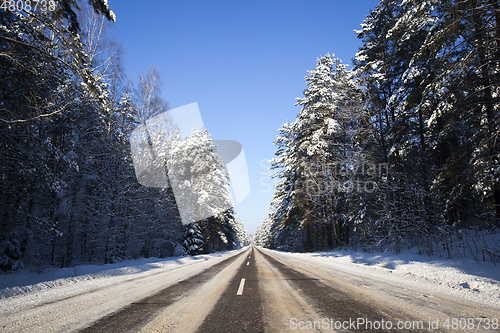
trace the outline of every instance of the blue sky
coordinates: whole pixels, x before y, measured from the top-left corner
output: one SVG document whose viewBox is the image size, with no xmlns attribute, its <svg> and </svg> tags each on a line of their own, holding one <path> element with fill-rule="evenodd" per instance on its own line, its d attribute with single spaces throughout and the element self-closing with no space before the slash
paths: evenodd
<svg viewBox="0 0 500 333">
<path fill-rule="evenodd" d="M 293 1 L 180 1 L 151 0 L 145 1 L 119 0 L 109 0 L 108 4 L 118 17 L 112 33 L 125 48 L 125 70 L 129 79 L 136 80 L 139 74 L 155 67 L 160 71 L 163 84 L 162 95 L 172 109 L 197 101 L 205 125 L 213 139 L 238 141 L 243 145 L 248 167 L 251 188 L 248 197 L 236 206 L 237 217 L 243 221 L 248 231 L 252 234 L 267 215 L 269 202 L 272 192 L 267 160 L 274 156 L 275 148 L 273 144 L 279 127 L 288 120 L 294 120 L 299 110 L 294 104 L 305 88 L 304 76 L 315 67 L 317 58 L 328 53 L 333 54 L 349 65 L 361 43 L 352 30 L 359 28 L 370 9 L 374 9 L 378 1 L 372 0 L 342 1 L 329 0 Z"/>
</svg>

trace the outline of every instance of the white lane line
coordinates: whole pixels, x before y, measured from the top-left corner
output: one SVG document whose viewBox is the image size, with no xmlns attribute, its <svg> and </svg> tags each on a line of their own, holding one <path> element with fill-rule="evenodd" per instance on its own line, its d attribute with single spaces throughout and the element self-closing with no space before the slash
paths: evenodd
<svg viewBox="0 0 500 333">
<path fill-rule="evenodd" d="M 247 265 L 249 265 L 249 262 L 247 262 Z"/>
<path fill-rule="evenodd" d="M 237 292 L 236 295 L 242 295 L 244 287 L 245 282 L 245 278 L 242 278 Z"/>
</svg>

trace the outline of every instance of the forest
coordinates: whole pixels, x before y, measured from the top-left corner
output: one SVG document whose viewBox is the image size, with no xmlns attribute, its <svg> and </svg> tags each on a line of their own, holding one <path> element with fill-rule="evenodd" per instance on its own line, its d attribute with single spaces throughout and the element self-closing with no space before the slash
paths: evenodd
<svg viewBox="0 0 500 333">
<path fill-rule="evenodd" d="M 168 110 L 168 103 L 162 99 L 160 74 L 154 68 L 141 75 L 135 84 L 124 75 L 122 48 L 118 42 L 108 36 L 115 17 L 105 0 L 59 0 L 46 7 L 28 7 L 28 2 L 19 2 L 21 6 L 10 6 L 0 9 L 0 271 L 9 272 L 27 266 L 40 270 L 49 265 L 67 267 L 89 263 L 101 264 L 142 257 L 161 257 L 214 252 L 238 248 L 251 242 L 249 236 L 232 209 L 186 225 L 182 223 L 170 185 L 159 187 L 146 187 L 137 182 L 130 150 L 130 133 L 149 118 Z M 208 152 L 215 150 L 209 134 L 204 128 L 194 131 L 192 137 L 175 141 L 178 146 L 189 145 L 190 152 L 204 145 Z M 227 184 L 227 171 L 220 169 L 218 182 Z M 184 170 L 197 169 L 199 165 L 176 165 Z M 198 195 L 203 196 L 203 188 L 196 188 Z M 172 162 L 164 161 L 164 168 Z M 185 154 L 178 158 L 190 158 Z"/>
<path fill-rule="evenodd" d="M 348 246 L 361 249 L 401 251 L 412 247 L 425 254 L 445 253 L 449 258 L 471 253 L 475 258 L 491 255 L 497 261 L 500 244 L 489 248 L 483 240 L 498 231 L 500 226 L 500 6 L 497 0 L 381 0 L 355 32 L 362 44 L 353 60 L 352 69 L 330 54 L 318 58 L 316 67 L 305 76 L 307 87 L 295 105 L 302 107 L 294 121 L 285 123 L 277 130 L 275 158 L 270 161 L 273 175 L 277 182 L 271 203 L 269 216 L 255 232 L 256 245 L 288 251 L 317 251 Z"/>
</svg>

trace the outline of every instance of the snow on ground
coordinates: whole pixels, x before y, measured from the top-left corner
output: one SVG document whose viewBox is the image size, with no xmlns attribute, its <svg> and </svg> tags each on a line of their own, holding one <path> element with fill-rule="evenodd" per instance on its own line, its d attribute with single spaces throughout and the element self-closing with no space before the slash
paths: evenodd
<svg viewBox="0 0 500 333">
<path fill-rule="evenodd" d="M 385 281 L 389 281 L 396 284 L 421 287 L 430 290 L 454 295 L 458 297 L 473 301 L 489 306 L 500 307 L 500 262 L 494 263 L 487 257 L 485 262 L 481 261 L 477 262 L 471 258 L 448 259 L 438 256 L 418 255 L 411 251 L 397 254 L 384 252 L 365 252 L 350 250 L 338 250 L 334 251 L 307 253 L 280 253 L 291 256 L 298 260 L 305 261 L 310 260 L 345 272 Z"/>
<path fill-rule="evenodd" d="M 0 275 L 0 299 L 32 292 L 37 292 L 50 289 L 98 279 L 103 279 L 115 276 L 126 275 L 130 275 L 162 268 L 163 269 L 171 269 L 180 265 L 192 263 L 194 261 L 202 260 L 207 258 L 207 255 L 193 257 L 175 257 L 163 259 L 155 258 L 145 258 L 133 260 L 127 260 L 119 263 L 100 265 L 83 265 L 67 268 L 46 267 L 41 273 L 36 273 L 32 269 L 28 268 L 8 274 Z"/>
<path fill-rule="evenodd" d="M 243 249 L 196 256 L 163 258 L 145 258 L 104 265 L 84 265 L 68 268 L 46 268 L 40 273 L 34 272 L 29 268 L 7 274 L 0 274 L 0 314 L 55 301 L 67 298 L 127 281 L 167 272 L 172 276 L 178 276 L 178 279 L 184 279 L 195 272 L 208 267 L 231 256 L 235 253 L 247 249 Z M 188 271 L 184 270 L 190 266 L 194 267 Z M 183 272 L 175 272 L 183 268 Z"/>
<path fill-rule="evenodd" d="M 308 253 L 281 253 L 299 260 L 311 260 L 341 271 L 402 284 L 420 286 L 428 289 L 446 292 L 487 305 L 500 307 L 500 263 L 495 264 L 489 260 L 485 262 L 464 258 L 456 259 L 447 259 L 437 256 L 418 255 L 410 251 L 398 254 L 388 253 L 369 253 L 351 250 L 339 250 L 335 251 Z M 34 273 L 27 268 L 19 272 L 0 275 L 0 313 L 23 304 L 16 304 L 15 299 L 22 303 L 30 299 L 31 306 L 41 302 L 48 302 L 78 294 L 87 290 L 98 288 L 141 276 L 152 275 L 203 262 L 208 266 L 229 256 L 235 252 L 229 252 L 191 257 L 179 257 L 163 259 L 154 258 L 131 260 L 113 264 L 101 265 L 84 265 L 73 268 L 54 268 L 46 269 L 41 273 Z"/>
</svg>

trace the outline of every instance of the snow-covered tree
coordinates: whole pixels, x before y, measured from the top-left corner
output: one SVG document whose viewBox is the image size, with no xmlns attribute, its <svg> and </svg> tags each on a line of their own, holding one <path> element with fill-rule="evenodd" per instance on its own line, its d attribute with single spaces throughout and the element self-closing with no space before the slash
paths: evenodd
<svg viewBox="0 0 500 333">
<path fill-rule="evenodd" d="M 253 242 L 256 246 L 267 247 L 271 247 L 271 243 L 273 239 L 271 232 L 273 220 L 269 218 L 266 218 L 261 225 L 258 226 L 256 230 L 254 235 Z"/>
<path fill-rule="evenodd" d="M 185 232 L 183 237 L 184 239 L 182 243 L 186 251 L 190 255 L 196 255 L 202 252 L 204 243 L 202 233 L 199 224 L 195 222 L 185 225 Z"/>
<path fill-rule="evenodd" d="M 119 49 L 112 49 L 104 29 L 105 21 L 101 16 L 77 10 L 73 1 L 61 1 L 55 11 L 37 12 L 28 18 L 22 12 L 0 11 L 1 28 L 0 41 L 0 68 L 2 72 L 2 88 L 0 92 L 0 171 L 2 216 L 0 226 L 0 251 L 4 265 L 1 269 L 10 269 L 27 264 L 68 266 L 88 261 L 99 263 L 116 261 L 139 256 L 164 256 L 173 255 L 183 231 L 173 194 L 169 189 L 150 189 L 142 187 L 136 181 L 130 155 L 129 135 L 137 123 L 137 95 L 129 93 L 123 89 L 124 74 L 121 69 Z M 91 2 L 93 9 L 112 17 L 106 3 L 100 0 Z"/>
<path fill-rule="evenodd" d="M 166 165 L 171 186 L 174 190 L 179 210 L 183 221 L 196 222 L 222 213 L 233 206 L 229 188 L 229 177 L 226 168 L 213 143 L 207 130 L 203 128 L 197 130 L 193 129 L 190 136 L 184 138 L 178 130 L 170 134 L 167 146 Z"/>
<path fill-rule="evenodd" d="M 362 116 L 362 95 L 358 89 L 351 74 L 341 62 L 329 55 L 317 59 L 317 67 L 308 73 L 306 79 L 308 88 L 304 90 L 304 97 L 298 99 L 297 104 L 303 107 L 293 123 L 286 123 L 279 130 L 279 134 L 275 142 L 277 149 L 276 158 L 271 161 L 271 168 L 276 171 L 272 176 L 280 179 L 276 186 L 276 190 L 271 202 L 272 213 L 270 217 L 279 227 L 275 237 L 298 237 L 295 230 L 303 230 L 307 249 L 318 248 L 331 248 L 334 244 L 339 245 L 349 242 L 350 237 L 349 232 L 353 227 L 348 218 L 347 199 L 355 202 L 355 195 L 345 194 L 344 183 L 354 181 L 354 173 L 350 172 L 366 161 L 366 155 L 360 152 L 360 142 L 367 135 Z"/>
<path fill-rule="evenodd" d="M 241 221 L 236 218 L 230 222 L 233 230 L 236 235 L 235 243 L 236 241 L 235 247 L 238 248 L 250 245 L 252 242 L 252 238 L 248 233 L 242 221 Z"/>
<path fill-rule="evenodd" d="M 498 1 L 381 0 L 356 33 L 363 43 L 354 60 L 355 70 L 349 71 L 337 60 L 327 55 L 318 59 L 317 67 L 306 77 L 308 86 L 298 104 L 303 108 L 293 123 L 287 123 L 278 130 L 276 158 L 271 161 L 274 177 L 279 178 L 271 203 L 271 214 L 255 234 L 256 243 L 271 247 L 300 250 L 300 246 L 289 245 L 296 241 L 306 250 L 314 250 L 330 244 L 346 244 L 351 241 L 362 242 L 363 246 L 397 250 L 415 245 L 429 254 L 437 247 L 446 249 L 451 256 L 458 239 L 462 239 L 464 229 L 490 230 L 500 226 L 500 150 L 499 145 L 500 125 L 499 108 L 500 76 L 498 68 L 499 8 Z M 374 181 L 375 186 L 357 193 L 337 184 L 359 181 Z M 376 170 L 376 175 L 364 173 L 366 168 Z"/>
</svg>

